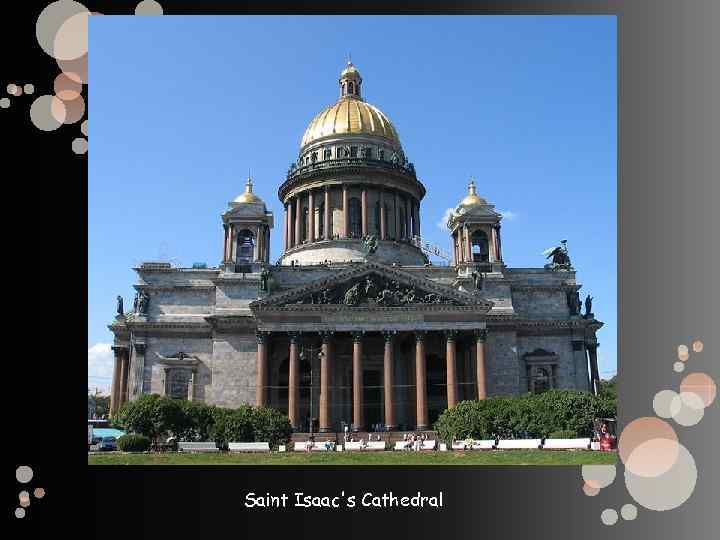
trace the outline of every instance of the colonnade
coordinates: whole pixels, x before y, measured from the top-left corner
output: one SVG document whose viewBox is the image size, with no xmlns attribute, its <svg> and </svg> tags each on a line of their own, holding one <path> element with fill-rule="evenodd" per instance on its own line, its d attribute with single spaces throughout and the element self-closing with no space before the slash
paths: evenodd
<svg viewBox="0 0 720 540">
<path fill-rule="evenodd" d="M 373 185 L 356 184 L 328 185 L 319 188 L 309 188 L 290 197 L 285 201 L 284 208 L 285 225 L 284 232 L 284 249 L 287 250 L 300 244 L 336 238 L 350 238 L 376 234 L 380 240 L 408 241 L 420 234 L 420 211 L 419 200 L 402 191 L 387 189 Z M 349 191 L 352 187 L 360 190 L 359 230 L 354 233 L 351 226 L 350 198 Z M 333 234 L 332 207 L 332 200 L 340 199 L 341 223 L 339 234 Z M 371 214 L 368 202 L 371 194 L 379 201 L 379 218 L 371 225 Z M 322 221 L 322 227 L 315 227 L 316 211 L 322 204 L 323 214 L 316 217 Z M 302 220 L 307 207 L 307 224 Z M 395 220 L 391 232 L 390 217 Z M 322 231 L 321 235 L 316 235 L 316 228 Z M 401 212 L 404 216 L 404 223 L 401 222 Z M 392 216 L 388 216 L 388 209 L 391 209 Z"/>
<path fill-rule="evenodd" d="M 129 348 L 125 347 L 113 346 L 112 349 L 114 353 L 114 366 L 111 390 L 110 413 L 112 416 L 128 399 L 129 357 Z"/>
<path fill-rule="evenodd" d="M 319 332 L 322 342 L 320 358 L 319 428 L 321 432 L 332 431 L 332 413 L 329 406 L 329 382 L 335 359 L 334 351 L 337 340 L 343 338 L 327 332 Z M 363 347 L 367 334 L 361 331 L 351 333 L 352 347 L 352 431 L 363 431 L 366 426 L 363 414 L 363 364 L 364 360 Z M 416 422 L 416 430 L 429 429 L 427 397 L 427 379 L 425 345 L 428 331 L 414 331 L 415 351 Z M 384 423 L 388 430 L 397 429 L 395 398 L 393 391 L 393 372 L 394 350 L 397 335 L 396 331 L 384 331 L 383 336 L 384 340 L 383 363 L 383 397 L 385 414 Z M 298 343 L 301 335 L 292 331 L 289 335 L 288 387 L 288 416 L 293 429 L 297 430 L 300 426 L 299 409 L 299 358 Z M 268 343 L 274 333 L 257 332 L 256 381 L 256 406 L 268 405 Z M 456 371 L 456 343 L 459 332 L 446 329 L 443 333 L 446 344 L 447 399 L 448 409 L 457 404 L 458 386 Z M 476 350 L 476 379 L 478 399 L 486 399 L 485 330 L 477 330 L 474 334 Z"/>
</svg>

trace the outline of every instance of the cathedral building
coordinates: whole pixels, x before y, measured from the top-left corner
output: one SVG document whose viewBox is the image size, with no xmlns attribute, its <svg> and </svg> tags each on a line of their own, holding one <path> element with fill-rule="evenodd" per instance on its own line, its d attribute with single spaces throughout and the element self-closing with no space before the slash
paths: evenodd
<svg viewBox="0 0 720 540">
<path fill-rule="evenodd" d="M 442 411 L 460 401 L 561 388 L 595 392 L 599 380 L 596 332 L 602 325 L 591 312 L 591 297 L 582 314 L 575 272 L 564 243 L 552 252 L 552 262 L 540 268 L 511 268 L 504 265 L 500 215 L 472 183 L 448 220 L 451 264 L 430 264 L 421 235 L 421 203 L 427 191 L 404 151 L 397 131 L 386 114 L 363 99 L 363 79 L 350 61 L 339 78 L 339 99 L 314 117 L 303 134 L 299 154 L 277 191 L 285 212 L 281 228 L 284 252 L 271 262 L 270 239 L 275 217 L 253 190 L 252 179 L 222 215 L 222 259 L 217 267 L 178 268 L 163 262 L 144 262 L 137 269 L 136 298 L 131 312 L 119 314 L 109 328 L 114 334 L 115 359 L 111 409 L 148 392 L 233 408 L 245 404 L 273 407 L 286 412 L 295 431 L 335 432 L 347 425 L 355 431 L 429 429 Z"/>
</svg>

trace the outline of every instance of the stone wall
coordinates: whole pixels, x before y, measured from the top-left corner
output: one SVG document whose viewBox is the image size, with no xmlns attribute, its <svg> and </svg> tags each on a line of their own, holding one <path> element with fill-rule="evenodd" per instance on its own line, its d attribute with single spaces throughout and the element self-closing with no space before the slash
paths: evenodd
<svg viewBox="0 0 720 540">
<path fill-rule="evenodd" d="M 156 393 L 161 395 L 165 394 L 164 381 L 164 374 L 156 354 L 167 357 L 182 352 L 199 358 L 200 362 L 197 368 L 194 391 L 195 399 L 202 401 L 206 399 L 208 390 L 213 383 L 211 368 L 212 356 L 212 341 L 208 338 L 193 336 L 174 337 L 168 336 L 155 337 L 149 336 L 146 340 L 143 393 Z"/>
<path fill-rule="evenodd" d="M 249 404 L 254 405 L 256 397 L 256 365 L 257 343 L 254 332 L 247 331 L 239 334 L 216 334 L 212 340 L 212 358 L 211 362 L 212 378 L 212 384 L 208 389 L 206 396 L 207 403 L 224 407 L 237 407 L 243 404 Z"/>
<path fill-rule="evenodd" d="M 518 354 L 521 364 L 521 387 L 523 391 L 527 391 L 528 386 L 523 355 L 527 354 L 539 349 L 554 353 L 558 356 L 558 362 L 556 374 L 557 379 L 556 383 L 558 388 L 565 389 L 577 389 L 576 367 L 572 347 L 572 343 L 570 335 L 549 335 L 547 336 L 518 336 L 517 340 L 518 350 Z"/>
<path fill-rule="evenodd" d="M 517 340 L 515 331 L 504 331 L 489 329 L 486 346 L 486 386 L 488 396 L 503 395 L 517 395 L 522 392 L 520 385 L 520 378 L 521 374 L 520 363 L 517 352 Z"/>
</svg>

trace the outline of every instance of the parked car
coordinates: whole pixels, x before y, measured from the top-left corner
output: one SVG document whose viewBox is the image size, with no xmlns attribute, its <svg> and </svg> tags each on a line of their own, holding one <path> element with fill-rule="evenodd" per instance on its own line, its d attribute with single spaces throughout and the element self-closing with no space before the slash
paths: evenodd
<svg viewBox="0 0 720 540">
<path fill-rule="evenodd" d="M 115 437 L 111 436 L 107 436 L 102 438 L 100 442 L 99 449 L 102 451 L 113 451 L 117 450 L 117 442 Z"/>
</svg>

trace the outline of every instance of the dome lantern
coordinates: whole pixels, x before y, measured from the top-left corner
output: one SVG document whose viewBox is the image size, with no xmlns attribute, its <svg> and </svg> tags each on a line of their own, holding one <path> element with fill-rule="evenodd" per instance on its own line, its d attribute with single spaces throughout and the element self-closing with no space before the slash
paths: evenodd
<svg viewBox="0 0 720 540">
<path fill-rule="evenodd" d="M 341 97 L 353 97 L 361 99 L 361 95 L 360 88 L 362 83 L 362 79 L 359 72 L 350 59 L 348 61 L 346 67 L 341 73 L 339 81 L 341 92 Z"/>
</svg>

